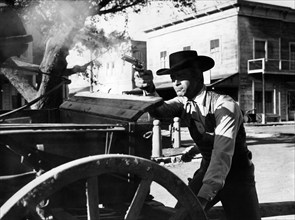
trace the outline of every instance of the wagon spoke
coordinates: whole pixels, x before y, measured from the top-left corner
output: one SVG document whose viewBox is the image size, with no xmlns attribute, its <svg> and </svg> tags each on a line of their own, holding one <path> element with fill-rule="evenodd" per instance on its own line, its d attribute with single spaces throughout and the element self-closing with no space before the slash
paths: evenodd
<svg viewBox="0 0 295 220">
<path fill-rule="evenodd" d="M 88 220 L 99 220 L 99 210 L 98 206 L 99 202 L 98 191 L 98 181 L 96 175 L 95 177 L 91 177 L 87 179 L 86 186 L 87 205 L 87 212 Z"/>
<path fill-rule="evenodd" d="M 186 209 L 182 207 L 178 209 L 177 208 L 176 213 L 168 220 L 181 220 L 188 216 L 188 213 Z"/>
<path fill-rule="evenodd" d="M 51 210 L 52 214 L 52 217 L 57 220 L 78 220 L 77 218 L 64 210 L 60 208 L 55 208 L 57 209 L 53 209 Z"/>
<path fill-rule="evenodd" d="M 146 179 L 142 179 L 135 193 L 134 197 L 128 210 L 127 211 L 127 212 L 124 219 L 126 220 L 130 220 L 137 219 L 141 211 L 142 207 L 149 192 L 152 181 L 152 178 L 148 178 Z"/>
</svg>

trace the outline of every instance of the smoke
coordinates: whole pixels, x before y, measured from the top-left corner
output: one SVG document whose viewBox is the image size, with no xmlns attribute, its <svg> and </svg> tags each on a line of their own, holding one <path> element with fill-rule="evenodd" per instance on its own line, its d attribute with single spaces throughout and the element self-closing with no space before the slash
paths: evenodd
<svg viewBox="0 0 295 220">
<path fill-rule="evenodd" d="M 127 15 L 122 13 L 115 15 L 104 15 L 88 17 L 85 21 L 84 26 L 78 33 L 73 40 L 75 45 L 73 49 L 82 57 L 82 54 L 87 54 L 86 57 L 88 57 L 88 62 L 92 60 L 99 60 L 100 57 L 107 53 L 112 52 L 125 53 L 130 51 L 129 45 L 130 39 L 126 26 L 128 22 Z M 117 56 L 120 57 L 120 54 Z"/>
<path fill-rule="evenodd" d="M 74 1 L 40 0 L 39 4 L 34 4 L 24 10 L 21 16 L 22 17 L 27 28 L 27 32 L 33 35 L 34 53 L 38 57 L 42 57 L 47 40 L 53 38 L 56 44 L 68 44 L 62 46 L 71 47 L 77 47 L 76 44 L 82 43 L 87 49 L 91 50 L 94 56 L 98 56 L 128 40 L 129 36 L 127 31 L 126 25 L 128 21 L 127 15 L 123 13 L 118 13 L 115 15 L 105 15 L 88 17 L 90 13 L 89 2 L 87 1 Z"/>
<path fill-rule="evenodd" d="M 74 88 L 82 83 L 82 80 L 87 81 L 91 81 L 94 83 L 95 91 L 99 90 L 101 91 L 107 81 L 104 75 L 101 71 L 107 67 L 104 65 L 110 65 L 110 63 L 120 62 L 123 54 L 130 52 L 131 48 L 131 42 L 126 26 L 128 21 L 126 16 L 123 13 L 115 16 L 95 16 L 87 18 L 84 26 L 76 36 L 74 40 L 76 43 L 73 49 L 69 51 L 69 56 L 67 57 L 68 69 L 76 65 L 82 65 L 90 61 L 93 61 L 92 70 L 88 69 L 85 73 L 81 73 L 74 79 L 71 78 L 75 85 L 70 85 Z M 90 70 L 94 73 L 92 79 L 90 79 Z"/>
<path fill-rule="evenodd" d="M 27 28 L 27 32 L 33 36 L 34 54 L 40 55 L 42 57 L 45 47 L 45 45 L 48 39 L 53 37 L 57 42 L 63 43 L 68 36 L 76 31 L 72 31 L 74 30 L 82 28 L 84 24 L 85 19 L 89 14 L 89 7 L 87 1 L 66 1 L 44 0 L 40 0 L 37 4 L 33 4 L 23 10 L 21 16 Z M 38 61 L 34 62 L 38 64 Z"/>
<path fill-rule="evenodd" d="M 50 45 L 54 48 L 58 48 L 61 46 L 69 48 L 69 55 L 66 59 L 69 68 L 78 65 L 83 65 L 93 60 L 93 65 L 85 73 L 89 79 L 89 72 L 95 72 L 94 77 L 89 80 L 98 85 L 104 84 L 103 77 L 101 82 L 94 78 L 98 75 L 99 70 L 106 62 L 106 57 L 111 57 L 112 63 L 121 59 L 122 54 L 128 53 L 132 49 L 130 43 L 130 37 L 127 30 L 128 14 L 122 13 L 116 13 L 116 15 L 100 15 L 89 17 L 90 10 L 89 9 L 88 1 L 60 1 L 42 0 L 40 3 L 27 8 L 24 12 L 22 16 L 28 28 L 28 33 L 33 34 L 34 54 L 38 60 L 34 59 L 34 63 L 43 65 L 42 58 L 46 47 L 46 43 L 50 38 Z M 54 56 L 50 54 L 49 58 L 54 59 Z M 84 77 L 83 73 L 79 74 Z M 109 59 L 107 62 L 110 63 Z"/>
</svg>

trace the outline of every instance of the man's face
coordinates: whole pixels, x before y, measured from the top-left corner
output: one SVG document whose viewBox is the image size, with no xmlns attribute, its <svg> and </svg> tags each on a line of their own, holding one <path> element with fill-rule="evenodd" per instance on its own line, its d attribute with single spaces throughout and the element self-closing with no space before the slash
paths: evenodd
<svg viewBox="0 0 295 220">
<path fill-rule="evenodd" d="M 173 83 L 173 87 L 178 97 L 179 96 L 185 96 L 188 98 L 192 98 L 196 96 L 202 88 L 203 86 L 203 79 L 199 76 L 203 73 L 199 70 L 193 69 L 183 69 L 173 73 L 170 75 Z"/>
</svg>

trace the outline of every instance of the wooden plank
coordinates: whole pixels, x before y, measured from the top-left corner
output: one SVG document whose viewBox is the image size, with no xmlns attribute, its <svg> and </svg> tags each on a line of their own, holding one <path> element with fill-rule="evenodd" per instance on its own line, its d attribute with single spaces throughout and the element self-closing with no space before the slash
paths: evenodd
<svg viewBox="0 0 295 220">
<path fill-rule="evenodd" d="M 138 99 L 138 100 L 133 99 L 129 100 L 123 99 L 114 99 L 108 98 L 110 99 L 102 98 L 98 98 L 80 97 L 75 97 L 70 100 L 71 102 L 82 103 L 86 103 L 92 105 L 98 105 L 109 106 L 114 107 L 119 106 L 122 108 L 124 108 L 136 110 L 143 110 L 147 107 L 153 104 L 155 102 L 151 102 Z"/>
<path fill-rule="evenodd" d="M 143 111 L 148 107 L 156 104 L 161 102 L 163 98 L 157 97 L 136 96 L 128 95 L 130 96 L 122 95 L 118 96 L 95 97 L 86 97 L 74 96 L 70 101 L 74 102 L 83 103 L 87 103 L 95 105 L 112 106 L 119 106 L 122 108 L 141 110 Z"/>
<path fill-rule="evenodd" d="M 74 111 L 65 109 L 60 111 L 61 112 L 60 116 L 61 122 L 70 123 L 85 124 L 83 123 L 94 124 L 111 124 L 109 123 L 116 124 L 120 124 L 124 123 L 126 125 L 128 121 L 125 120 L 127 119 L 116 119 L 104 116 L 104 115 L 91 114 L 84 112 Z"/>
<path fill-rule="evenodd" d="M 6 119 L 5 118 L 4 123 L 31 123 L 32 121 L 33 120 L 29 117 L 15 117 L 17 118 L 12 118 Z"/>
<path fill-rule="evenodd" d="M 1 132 L 5 133 L 9 133 L 10 130 L 14 131 L 23 132 L 23 133 L 33 131 L 37 132 L 40 131 L 44 131 L 48 132 L 51 131 L 58 130 L 66 132 L 67 131 L 72 132 L 76 130 L 79 131 L 99 131 L 103 132 L 112 131 L 126 131 L 127 128 L 122 125 L 116 124 L 86 124 L 64 123 L 34 123 L 36 124 L 30 123 L 23 123 L 19 124 L 1 124 L 0 129 L 0 134 L 2 134 Z"/>
<path fill-rule="evenodd" d="M 119 120 L 128 121 L 135 121 L 142 115 L 146 112 L 158 105 L 163 101 L 160 97 L 137 96 L 131 95 L 122 95 L 100 94 L 84 93 L 81 95 L 72 97 L 71 99 L 64 102 L 60 107 L 61 111 L 74 111 L 86 113 Z"/>
<path fill-rule="evenodd" d="M 63 107 L 66 108 L 68 107 L 68 109 L 85 113 L 94 114 L 100 116 L 108 117 L 120 120 L 130 121 L 134 121 L 138 119 L 144 112 L 140 110 L 132 110 L 130 106 L 130 108 L 124 108 L 120 105 L 108 106 L 104 105 L 103 103 L 94 105 L 93 104 L 83 103 L 72 102 L 68 102 L 66 106 L 66 103 L 64 103 Z"/>
<path fill-rule="evenodd" d="M 160 97 L 148 96 L 139 96 L 133 95 L 115 94 L 97 93 L 83 92 L 81 92 L 77 94 L 73 97 L 88 97 L 105 99 L 130 100 L 141 101 L 150 102 L 154 102 L 161 99 Z"/>
</svg>

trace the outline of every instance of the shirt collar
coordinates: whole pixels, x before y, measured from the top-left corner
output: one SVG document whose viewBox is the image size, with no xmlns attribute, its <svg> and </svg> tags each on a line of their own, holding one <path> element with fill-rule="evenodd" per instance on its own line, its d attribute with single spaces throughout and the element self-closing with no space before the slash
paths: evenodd
<svg viewBox="0 0 295 220">
<path fill-rule="evenodd" d="M 197 103 L 198 105 L 202 105 L 205 106 L 205 103 L 206 89 L 205 85 L 204 85 L 200 92 L 193 98 L 193 101 Z"/>
</svg>

